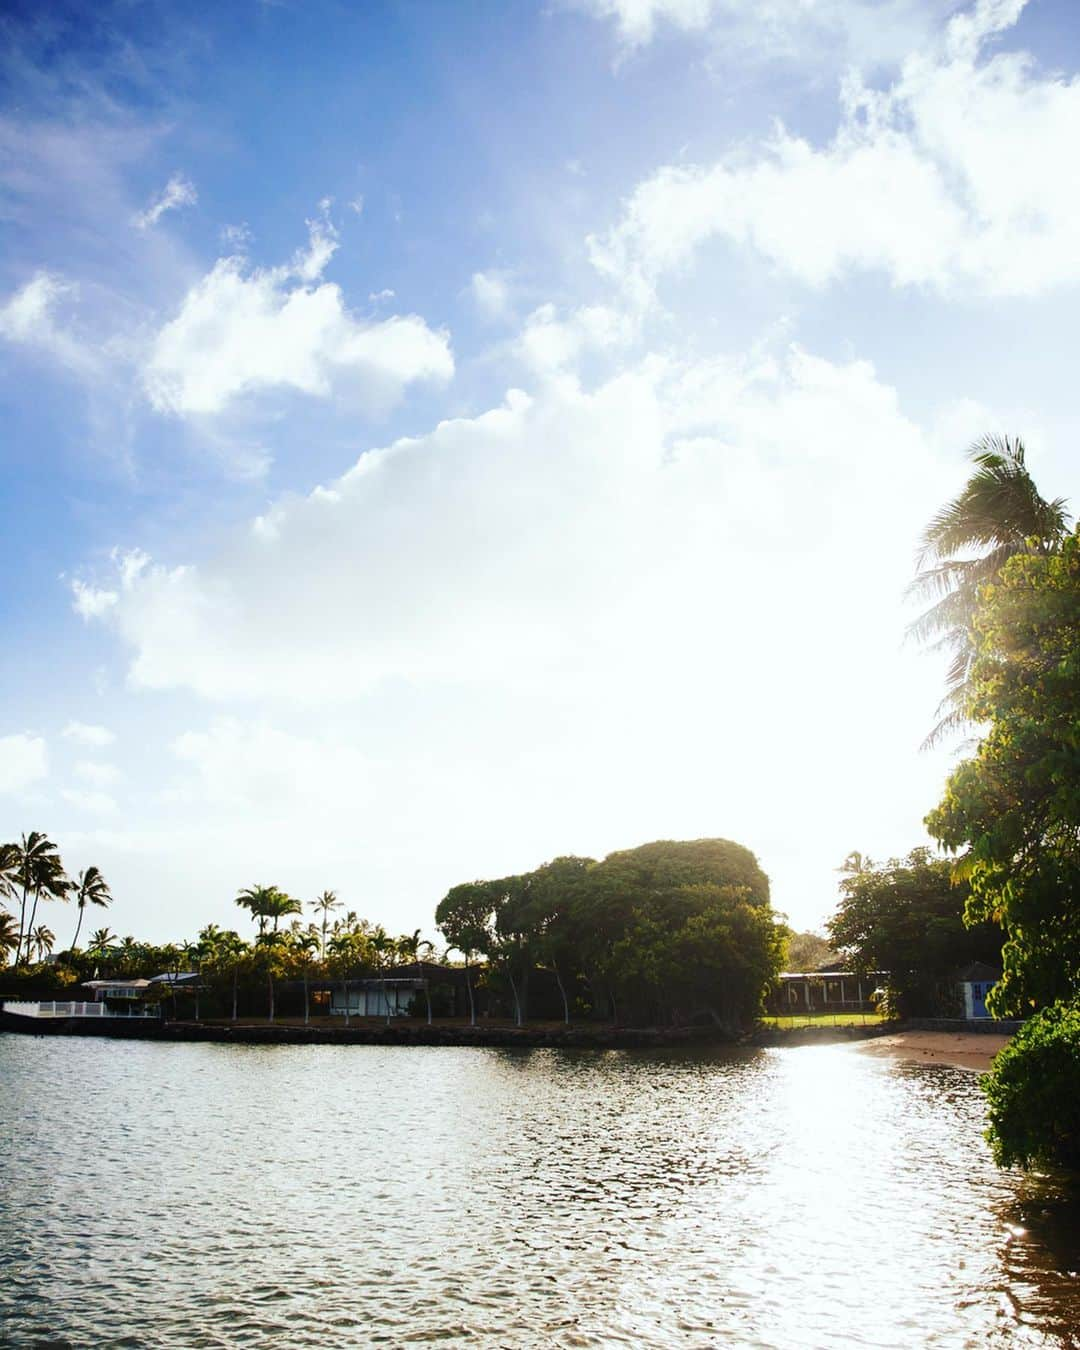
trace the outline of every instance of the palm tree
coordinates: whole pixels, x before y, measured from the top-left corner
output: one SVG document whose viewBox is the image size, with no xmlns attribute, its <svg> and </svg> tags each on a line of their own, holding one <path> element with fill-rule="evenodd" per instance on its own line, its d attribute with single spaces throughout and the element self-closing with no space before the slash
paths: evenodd
<svg viewBox="0 0 1080 1350">
<path fill-rule="evenodd" d="M 17 886 L 21 893 L 18 940 L 15 961 L 16 966 L 21 959 L 23 943 L 33 929 L 38 902 L 43 891 L 58 898 L 65 898 L 70 884 L 64 873 L 57 847 L 45 834 L 35 831 L 21 837 L 21 843 L 16 846 L 16 867 L 9 875 L 9 884 Z M 32 894 L 33 901 L 28 924 L 26 920 L 27 903 Z"/>
<path fill-rule="evenodd" d="M 106 908 L 112 899 L 109 888 L 97 867 L 92 866 L 79 873 L 74 885 L 73 892 L 78 910 L 78 921 L 71 947 L 75 951 L 85 913 L 86 905 L 91 904 Z"/>
<path fill-rule="evenodd" d="M 304 990 L 304 1023 L 309 1025 L 310 1019 L 309 981 L 313 953 L 320 951 L 320 938 L 318 929 L 312 927 L 305 931 L 295 931 L 292 935 L 293 950 L 297 961 L 301 968 Z"/>
<path fill-rule="evenodd" d="M 259 924 L 259 937 L 266 933 L 266 920 L 273 919 L 272 932 L 277 933 L 280 919 L 290 914 L 302 914 L 302 907 L 299 901 L 287 895 L 275 886 L 255 886 L 241 891 L 234 902 L 238 905 L 248 909 Z"/>
<path fill-rule="evenodd" d="M 17 893 L 17 883 L 19 872 L 20 848 L 16 843 L 7 843 L 0 846 L 0 897 L 7 899 L 14 899 Z"/>
<path fill-rule="evenodd" d="M 910 636 L 952 654 L 946 677 L 947 692 L 938 709 L 939 720 L 923 744 L 928 748 L 966 723 L 971 671 L 975 656 L 975 621 L 981 588 L 997 577 L 1007 561 L 1018 552 L 1053 552 L 1064 536 L 1069 526 L 1063 497 L 1048 502 L 1039 494 L 1027 468 L 1025 447 L 1018 438 L 987 436 L 976 442 L 967 453 L 977 467 L 962 490 L 935 515 L 922 534 L 917 560 L 917 574 L 908 592 L 934 602 L 909 628 Z"/>
<path fill-rule="evenodd" d="M 234 1023 L 238 1016 L 238 978 L 243 959 L 248 950 L 248 944 L 233 930 L 220 931 L 212 924 L 199 935 L 208 945 L 208 958 L 216 970 L 231 973 L 232 1002 L 231 1019 Z"/>
<path fill-rule="evenodd" d="M 6 964 L 8 955 L 18 947 L 18 935 L 14 917 L 6 911 L 0 910 L 0 953 L 3 953 L 4 964 Z"/>
<path fill-rule="evenodd" d="M 391 1013 L 387 978 L 385 972 L 392 964 L 398 950 L 396 942 L 380 924 L 369 937 L 370 949 L 377 968 L 380 972 L 383 994 L 386 1026 L 389 1026 Z"/>
<path fill-rule="evenodd" d="M 52 951 L 55 941 L 55 934 L 42 923 L 30 933 L 27 947 L 28 951 L 36 950 L 38 961 L 42 961 L 47 954 Z"/>
<path fill-rule="evenodd" d="M 89 940 L 88 955 L 95 956 L 102 956 L 118 943 L 117 935 L 106 927 L 92 933 Z"/>
<path fill-rule="evenodd" d="M 340 908 L 342 903 L 338 898 L 335 892 L 326 889 L 317 899 L 311 902 L 311 906 L 317 913 L 321 912 L 322 916 L 321 929 L 321 956 L 325 959 L 326 954 L 327 932 L 329 920 L 329 915 L 332 910 Z"/>
<path fill-rule="evenodd" d="M 398 939 L 398 947 L 400 954 L 408 960 L 415 962 L 419 969 L 425 993 L 427 1012 L 427 1025 L 432 1025 L 432 1009 L 429 983 L 424 968 L 424 957 L 430 958 L 434 951 L 434 944 L 429 940 L 421 939 L 421 929 L 415 929 L 411 935 L 405 935 Z"/>
<path fill-rule="evenodd" d="M 275 992 L 274 977 L 282 962 L 284 951 L 285 935 L 275 931 L 261 934 L 256 940 L 255 945 L 256 954 L 266 973 L 268 986 L 268 1022 L 273 1023 L 275 1019 Z"/>
<path fill-rule="evenodd" d="M 345 1022 L 347 1028 L 350 1024 L 348 973 L 355 964 L 357 957 L 357 938 L 356 934 L 343 930 L 333 932 L 328 945 L 331 959 L 341 977 Z"/>
</svg>

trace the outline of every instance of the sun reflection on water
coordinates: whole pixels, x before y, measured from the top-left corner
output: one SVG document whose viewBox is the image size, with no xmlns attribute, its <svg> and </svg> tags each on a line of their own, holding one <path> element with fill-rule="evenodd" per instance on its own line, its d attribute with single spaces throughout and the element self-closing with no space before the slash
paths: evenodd
<svg viewBox="0 0 1080 1350">
<path fill-rule="evenodd" d="M 852 1046 L 716 1053 L 115 1045 L 0 1037 L 0 1130 L 6 1186 L 0 1190 L 0 1311 L 9 1345 L 98 1343 L 106 1326 L 121 1344 L 360 1346 L 433 1340 L 489 1346 L 898 1346 L 1068 1345 L 1078 1317 L 1076 1204 L 1057 1181 L 999 1173 L 981 1139 L 983 1102 L 973 1073 L 869 1058 Z"/>
</svg>

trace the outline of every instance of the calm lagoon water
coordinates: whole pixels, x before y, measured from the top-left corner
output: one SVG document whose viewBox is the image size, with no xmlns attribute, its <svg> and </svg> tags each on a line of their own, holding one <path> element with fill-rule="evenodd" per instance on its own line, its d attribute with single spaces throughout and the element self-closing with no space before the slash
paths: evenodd
<svg viewBox="0 0 1080 1350">
<path fill-rule="evenodd" d="M 998 1173 L 981 1142 L 982 1102 L 973 1073 L 869 1058 L 852 1045 L 743 1053 L 517 1051 L 427 1048 L 164 1045 L 0 1035 L 0 1342 L 4 1347 L 401 1346 L 432 1341 L 480 1346 L 882 1347 L 1080 1345 L 1080 1211 L 1055 1181 Z"/>
</svg>

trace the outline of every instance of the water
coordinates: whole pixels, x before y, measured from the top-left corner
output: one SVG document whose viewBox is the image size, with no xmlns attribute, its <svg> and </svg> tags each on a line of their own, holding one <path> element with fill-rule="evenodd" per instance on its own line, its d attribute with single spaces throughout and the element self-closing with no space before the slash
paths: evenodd
<svg viewBox="0 0 1080 1350">
<path fill-rule="evenodd" d="M 402 1346 L 428 1342 L 482 1346 L 782 1347 L 1073 1346 L 1080 1319 L 1078 1210 L 1057 1183 L 997 1172 L 981 1139 L 983 1100 L 967 1071 L 878 1060 L 847 1046 L 733 1053 L 523 1051 L 345 1046 L 275 1047 L 132 1043 L 0 1035 L 0 1343 L 5 1347 Z"/>
</svg>

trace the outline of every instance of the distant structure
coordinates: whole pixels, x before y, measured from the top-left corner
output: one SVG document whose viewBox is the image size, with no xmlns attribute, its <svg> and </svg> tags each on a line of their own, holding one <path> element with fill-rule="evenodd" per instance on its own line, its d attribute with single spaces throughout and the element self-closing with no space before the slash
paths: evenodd
<svg viewBox="0 0 1080 1350">
<path fill-rule="evenodd" d="M 873 1011 L 871 996 L 885 972 L 870 972 L 860 973 L 845 969 L 842 963 L 833 963 L 811 972 L 784 972 L 779 977 L 779 990 L 774 999 L 774 1011 L 783 1015 L 805 1015 L 811 1013 L 829 1013 Z"/>
<path fill-rule="evenodd" d="M 956 973 L 955 980 L 963 999 L 965 1020 L 985 1019 L 990 1017 L 985 1001 L 987 995 L 1001 977 L 1001 971 L 994 968 L 983 962 L 973 962 Z"/>
</svg>

